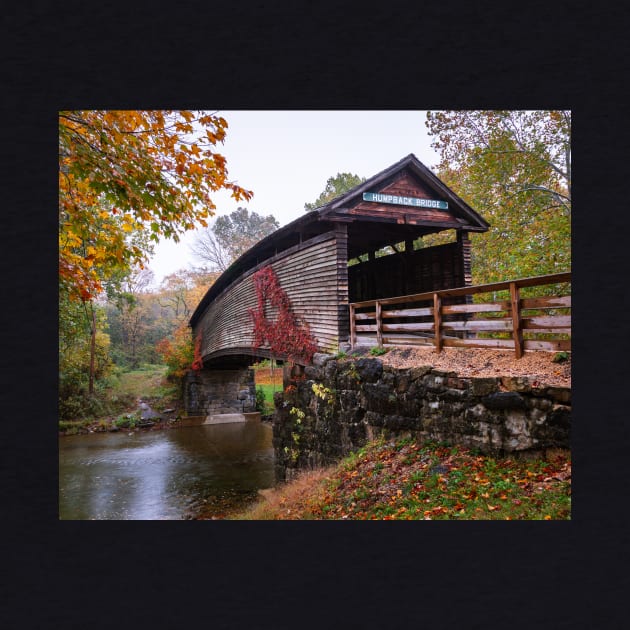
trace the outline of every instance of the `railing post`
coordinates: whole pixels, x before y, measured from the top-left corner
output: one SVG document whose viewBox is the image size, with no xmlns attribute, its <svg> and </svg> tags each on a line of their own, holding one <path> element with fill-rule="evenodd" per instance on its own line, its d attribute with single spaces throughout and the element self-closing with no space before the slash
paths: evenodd
<svg viewBox="0 0 630 630">
<path fill-rule="evenodd" d="M 440 353 L 442 348 L 441 327 L 441 297 L 435 292 L 433 296 L 434 308 L 434 333 L 435 345 L 436 353 Z"/>
<path fill-rule="evenodd" d="M 522 357 L 524 344 L 523 341 L 523 333 L 521 325 L 520 300 L 520 291 L 515 282 L 511 282 L 510 285 L 511 312 L 512 316 L 513 334 L 515 353 L 517 359 Z"/>
<path fill-rule="evenodd" d="M 378 301 L 376 301 L 376 325 L 377 329 L 376 332 L 377 340 L 377 344 L 380 348 L 382 345 L 382 320 L 381 303 Z"/>
<path fill-rule="evenodd" d="M 350 341 L 351 349 L 354 349 L 356 342 L 356 331 L 355 312 L 355 308 L 353 304 L 349 304 L 350 328 Z"/>
</svg>

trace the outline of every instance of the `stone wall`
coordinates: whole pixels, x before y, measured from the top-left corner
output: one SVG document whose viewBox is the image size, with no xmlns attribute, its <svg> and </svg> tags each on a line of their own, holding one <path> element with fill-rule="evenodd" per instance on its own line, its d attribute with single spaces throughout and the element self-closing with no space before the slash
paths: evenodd
<svg viewBox="0 0 630 630">
<path fill-rule="evenodd" d="M 230 370 L 206 369 L 197 372 L 191 371 L 186 376 L 184 382 L 184 398 L 186 411 L 189 416 L 205 416 L 213 414 L 230 413 L 246 413 L 255 411 L 255 379 L 253 369 Z"/>
<path fill-rule="evenodd" d="M 429 366 L 404 369 L 391 368 L 375 358 L 336 361 L 332 356 L 316 354 L 312 365 L 292 374 L 285 368 L 284 391 L 275 395 L 276 410 L 273 421 L 273 440 L 276 458 L 276 475 L 279 480 L 290 478 L 297 469 L 329 465 L 378 436 L 391 437 L 411 434 L 421 441 L 431 440 L 475 448 L 484 453 L 499 455 L 511 453 L 544 454 L 545 449 L 569 448 L 571 405 L 571 389 L 536 385 L 525 377 L 471 378 L 437 370 Z"/>
</svg>

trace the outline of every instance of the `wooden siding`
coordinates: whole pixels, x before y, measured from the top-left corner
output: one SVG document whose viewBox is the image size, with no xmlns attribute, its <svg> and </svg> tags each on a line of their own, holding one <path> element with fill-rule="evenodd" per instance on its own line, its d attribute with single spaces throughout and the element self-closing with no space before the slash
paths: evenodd
<svg viewBox="0 0 630 630">
<path fill-rule="evenodd" d="M 340 304 L 346 304 L 345 319 L 347 315 L 347 288 L 338 281 L 344 277 L 339 270 L 337 256 L 344 248 L 343 238 L 338 243 L 337 232 L 329 232 L 326 238 L 318 237 L 295 248 L 285 256 L 279 255 L 273 258 L 270 263 L 278 277 L 280 285 L 286 292 L 295 315 L 307 322 L 319 348 L 323 350 L 336 350 L 339 343 L 339 323 Z M 195 336 L 201 328 L 203 332 L 202 357 L 214 356 L 223 352 L 227 354 L 234 348 L 251 348 L 253 343 L 253 325 L 249 310 L 257 308 L 257 299 L 253 280 L 254 272 L 265 265 L 260 265 L 236 281 L 212 301 L 193 330 Z M 277 314 L 268 302 L 266 306 L 266 315 L 274 320 Z M 347 319 L 341 327 L 348 328 Z"/>
</svg>

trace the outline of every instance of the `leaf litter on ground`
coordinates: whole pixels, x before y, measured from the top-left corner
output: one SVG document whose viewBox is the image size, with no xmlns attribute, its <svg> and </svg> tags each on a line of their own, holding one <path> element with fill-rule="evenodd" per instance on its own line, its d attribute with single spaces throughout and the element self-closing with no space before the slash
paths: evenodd
<svg viewBox="0 0 630 630">
<path fill-rule="evenodd" d="M 378 440 L 349 455 L 337 465 L 324 471 L 305 471 L 295 480 L 266 493 L 265 500 L 235 518 L 244 519 L 301 520 L 543 520 L 569 520 L 571 512 L 571 461 L 569 452 L 557 450 L 544 459 L 529 459 L 513 457 L 492 457 L 463 447 L 432 443 L 418 444 L 411 438 L 392 441 Z"/>
</svg>

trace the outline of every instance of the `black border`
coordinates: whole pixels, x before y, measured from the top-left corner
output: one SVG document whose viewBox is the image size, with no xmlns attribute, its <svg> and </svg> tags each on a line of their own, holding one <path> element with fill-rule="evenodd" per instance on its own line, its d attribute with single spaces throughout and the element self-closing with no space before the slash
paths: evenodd
<svg viewBox="0 0 630 630">
<path fill-rule="evenodd" d="M 5 501 L 2 520 L 10 527 L 2 539 L 5 582 L 0 624 L 4 627 L 172 627 L 200 623 L 226 628 L 383 627 L 435 623 L 448 627 L 621 628 L 627 577 L 628 539 L 623 510 L 628 488 L 625 476 L 628 424 L 623 405 L 627 294 L 625 285 L 627 205 L 622 197 L 623 129 L 615 115 L 628 110 L 617 80 L 627 75 L 623 15 L 535 1 L 517 11 L 507 4 L 475 3 L 466 6 L 385 4 L 373 8 L 340 1 L 333 6 L 261 4 L 204 5 L 187 2 L 163 8 L 148 3 L 120 6 L 45 2 L 27 11 L 11 4 L 0 18 L 5 34 L 3 109 L 5 191 L 3 256 L 5 309 L 20 313 L 5 325 L 3 368 L 4 451 L 1 471 Z M 574 116 L 574 321 L 573 454 L 575 475 L 573 521 L 543 523 L 267 523 L 185 522 L 177 523 L 61 522 L 57 520 L 56 387 L 56 111 L 69 108 L 216 107 L 222 109 L 392 109 L 487 108 L 571 108 Z"/>
</svg>

